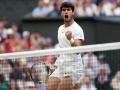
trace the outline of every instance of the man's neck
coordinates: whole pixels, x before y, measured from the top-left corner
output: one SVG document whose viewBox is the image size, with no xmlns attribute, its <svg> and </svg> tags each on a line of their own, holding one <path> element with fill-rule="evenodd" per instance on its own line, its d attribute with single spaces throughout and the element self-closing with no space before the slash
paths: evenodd
<svg viewBox="0 0 120 90">
<path fill-rule="evenodd" d="M 64 22 L 65 26 L 66 27 L 67 27 L 73 24 L 74 22 L 74 20 L 69 21 L 71 22 Z"/>
</svg>

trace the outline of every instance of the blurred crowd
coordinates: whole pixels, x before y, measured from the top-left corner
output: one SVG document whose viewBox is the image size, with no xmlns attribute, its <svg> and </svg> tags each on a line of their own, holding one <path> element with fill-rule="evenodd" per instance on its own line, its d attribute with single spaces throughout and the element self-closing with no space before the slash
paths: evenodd
<svg viewBox="0 0 120 90">
<path fill-rule="evenodd" d="M 85 17 L 88 16 L 86 17 L 97 16 L 120 16 L 120 0 L 38 0 L 38 2 L 37 6 L 33 9 L 32 14 L 32 15 L 34 18 L 38 17 L 36 18 L 41 17 L 53 17 L 60 16 L 60 7 L 61 3 L 65 1 L 69 1 L 73 3 L 75 6 L 75 16 L 81 17 Z"/>
<path fill-rule="evenodd" d="M 8 59 L 0 60 L 0 90 L 46 90 L 46 84 L 44 83 L 40 84 L 36 84 L 31 80 L 29 71 L 32 65 L 40 61 L 44 61 L 45 63 L 50 65 L 54 64 L 55 61 L 57 56 L 40 56 L 38 57 L 31 57 L 25 58 L 23 57 L 15 59 Z M 105 56 L 103 53 L 98 55 L 96 53 L 90 52 L 86 52 L 88 53 L 82 53 L 82 58 L 84 61 L 85 70 L 85 74 L 81 82 L 81 86 L 79 90 L 120 90 L 120 70 L 118 70 L 114 76 L 111 76 L 111 73 L 113 73 L 113 71 L 111 71 L 111 69 L 109 65 L 109 63 L 107 63 Z"/>
<path fill-rule="evenodd" d="M 36 50 L 52 48 L 53 46 L 53 42 L 51 38 L 49 37 L 45 37 L 41 35 L 39 35 L 41 34 L 37 32 L 23 31 L 22 33 L 22 29 L 21 31 L 19 26 L 20 25 L 18 25 L 14 23 L 8 26 L 7 26 L 8 24 L 6 20 L 4 19 L 0 19 L 0 53 L 8 53 L 22 51 Z"/>
<path fill-rule="evenodd" d="M 109 63 L 106 61 L 106 57 L 104 53 L 103 55 L 103 51 L 102 53 L 100 52 L 99 54 L 91 52 L 86 52 L 88 53 L 84 53 L 83 52 L 82 57 L 84 61 L 85 69 L 85 75 L 81 84 L 81 86 L 80 90 L 120 90 L 120 70 L 117 71 L 113 77 L 112 75 L 110 74 L 114 72 L 113 71 L 112 72 L 110 67 Z"/>
<path fill-rule="evenodd" d="M 19 52 L 26 51 L 40 50 L 54 48 L 54 44 L 53 40 L 49 37 L 45 37 L 43 36 L 38 32 L 23 31 L 22 30 L 21 26 L 15 23 L 11 23 L 11 24 L 5 19 L 1 18 L 3 19 L 0 19 L 0 54 L 5 53 Z M 9 59 L 0 60 L 0 90 L 41 90 L 44 89 L 44 84 L 41 86 L 37 86 L 35 85 L 33 81 L 31 81 L 30 77 L 28 72 L 30 68 L 34 63 L 38 62 L 38 60 L 44 60 L 44 62 L 49 63 L 54 63 L 55 57 L 51 56 L 46 56 L 42 57 L 38 57 L 24 58 L 22 57 L 18 59 L 13 59 L 7 60 Z M 41 89 L 39 88 L 41 87 Z"/>
<path fill-rule="evenodd" d="M 46 86 L 45 83 L 43 83 L 39 85 L 35 85 L 35 84 L 30 78 L 29 73 L 28 71 L 33 64 L 39 62 L 39 60 L 43 60 L 45 63 L 50 64 L 54 64 L 54 63 L 56 59 L 54 56 L 46 56 L 42 57 L 35 57 L 25 58 L 13 59 L 5 60 L 5 59 L 0 61 L 0 90 L 45 90 Z M 85 74 L 83 79 L 81 83 L 81 87 L 80 90 L 120 90 L 120 71 L 117 71 L 114 77 L 111 77 L 111 70 L 109 64 L 106 62 L 104 54 L 102 54 L 98 56 L 95 56 L 97 55 L 91 52 L 86 53 L 82 54 L 82 57 L 84 61 L 85 67 Z"/>
</svg>

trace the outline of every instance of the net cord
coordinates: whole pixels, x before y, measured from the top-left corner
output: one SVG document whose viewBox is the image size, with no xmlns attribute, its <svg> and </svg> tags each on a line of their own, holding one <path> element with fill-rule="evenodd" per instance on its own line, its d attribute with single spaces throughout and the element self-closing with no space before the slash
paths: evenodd
<svg viewBox="0 0 120 90">
<path fill-rule="evenodd" d="M 120 42 L 116 42 L 112 43 L 107 43 L 101 44 L 87 45 L 75 47 L 66 48 L 50 49 L 42 50 L 28 51 L 20 52 L 8 53 L 0 54 L 0 60 L 7 59 L 23 58 L 26 57 L 34 57 L 39 56 L 54 55 L 66 54 L 79 53 L 88 52 L 103 51 L 107 51 L 120 49 Z"/>
</svg>

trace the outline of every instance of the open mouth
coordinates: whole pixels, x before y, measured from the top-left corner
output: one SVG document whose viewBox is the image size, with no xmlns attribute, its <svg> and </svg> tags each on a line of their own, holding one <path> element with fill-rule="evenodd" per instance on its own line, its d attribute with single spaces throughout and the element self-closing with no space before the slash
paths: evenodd
<svg viewBox="0 0 120 90">
<path fill-rule="evenodd" d="M 68 18 L 68 15 L 65 15 L 65 18 Z"/>
</svg>

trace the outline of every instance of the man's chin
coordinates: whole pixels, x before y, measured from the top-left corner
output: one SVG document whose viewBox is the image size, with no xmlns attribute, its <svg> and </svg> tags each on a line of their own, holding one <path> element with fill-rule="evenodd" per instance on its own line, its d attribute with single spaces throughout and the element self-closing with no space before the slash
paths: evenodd
<svg viewBox="0 0 120 90">
<path fill-rule="evenodd" d="M 65 22 L 69 22 L 71 20 L 69 19 L 64 19 Z"/>
</svg>

